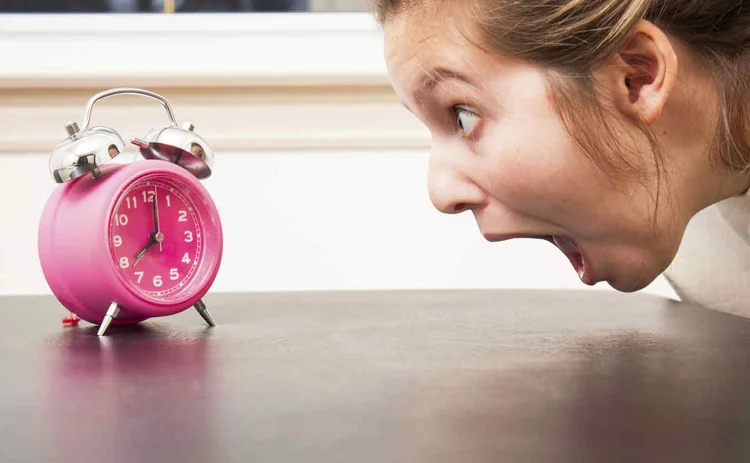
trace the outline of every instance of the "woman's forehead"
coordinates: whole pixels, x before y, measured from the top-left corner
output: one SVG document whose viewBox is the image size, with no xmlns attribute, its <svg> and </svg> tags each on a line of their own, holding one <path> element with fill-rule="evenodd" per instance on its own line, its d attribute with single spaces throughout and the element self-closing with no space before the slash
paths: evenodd
<svg viewBox="0 0 750 463">
<path fill-rule="evenodd" d="M 410 72 L 426 69 L 444 68 L 468 71 L 469 68 L 479 65 L 491 64 L 492 60 L 490 56 L 486 54 L 455 27 L 436 27 L 428 21 L 413 21 L 400 17 L 395 17 L 384 26 L 385 40 L 385 57 L 389 66 L 410 68 Z"/>
<path fill-rule="evenodd" d="M 418 96 L 421 89 L 435 81 L 454 79 L 477 83 L 492 78 L 500 77 L 513 63 L 498 55 L 488 53 L 473 43 L 457 27 L 435 27 L 418 21 L 395 17 L 385 26 L 385 55 L 389 74 L 398 86 L 403 87 L 402 91 Z"/>
</svg>

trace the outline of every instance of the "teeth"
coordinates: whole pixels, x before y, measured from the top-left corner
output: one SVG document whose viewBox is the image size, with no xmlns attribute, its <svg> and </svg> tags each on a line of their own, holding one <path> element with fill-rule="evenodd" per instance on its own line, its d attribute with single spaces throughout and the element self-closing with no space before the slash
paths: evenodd
<svg viewBox="0 0 750 463">
<path fill-rule="evenodd" d="M 584 267 L 581 267 L 578 271 L 578 275 L 580 279 L 583 279 L 584 277 Z"/>
</svg>

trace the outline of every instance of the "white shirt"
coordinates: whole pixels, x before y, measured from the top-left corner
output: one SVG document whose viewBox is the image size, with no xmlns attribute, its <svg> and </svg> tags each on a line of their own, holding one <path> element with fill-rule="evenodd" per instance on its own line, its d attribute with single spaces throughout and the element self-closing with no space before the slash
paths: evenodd
<svg viewBox="0 0 750 463">
<path fill-rule="evenodd" d="M 665 271 L 664 276 L 683 301 L 690 301 L 708 308 L 750 318 L 750 193 L 741 196 L 733 197 L 711 206 L 698 213 L 689 223 L 678 252 L 671 266 Z"/>
</svg>

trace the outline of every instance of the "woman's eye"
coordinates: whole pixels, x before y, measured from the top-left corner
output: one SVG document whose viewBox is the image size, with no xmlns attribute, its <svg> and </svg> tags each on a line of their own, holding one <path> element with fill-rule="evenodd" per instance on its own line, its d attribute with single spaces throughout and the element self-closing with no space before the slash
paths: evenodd
<svg viewBox="0 0 750 463">
<path fill-rule="evenodd" d="M 475 125 L 478 121 L 478 116 L 474 113 L 464 108 L 458 107 L 453 109 L 456 116 L 456 122 L 459 127 L 465 136 L 466 135 L 471 134 L 474 129 Z"/>
</svg>

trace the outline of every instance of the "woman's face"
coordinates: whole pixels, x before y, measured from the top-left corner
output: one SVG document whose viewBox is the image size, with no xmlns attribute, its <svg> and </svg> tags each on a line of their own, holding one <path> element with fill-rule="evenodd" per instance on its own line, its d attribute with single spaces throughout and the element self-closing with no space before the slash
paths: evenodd
<svg viewBox="0 0 750 463">
<path fill-rule="evenodd" d="M 635 291 L 648 285 L 668 266 L 675 254 L 688 217 L 675 206 L 653 211 L 655 183 L 631 181 L 612 182 L 612 178 L 596 167 L 574 143 L 553 108 L 541 72 L 530 65 L 489 55 L 477 46 L 471 44 L 452 27 L 427 27 L 397 16 L 385 24 L 386 60 L 391 81 L 399 98 L 430 130 L 432 137 L 428 182 L 430 198 L 437 209 L 445 213 L 472 212 L 482 236 L 491 242 L 515 238 L 538 238 L 550 241 L 565 253 L 583 282 L 590 285 L 604 280 L 619 291 Z M 644 137 L 633 128 L 631 135 L 646 162 L 651 162 L 653 156 Z M 669 196 L 668 185 L 663 185 L 662 195 Z"/>
</svg>

